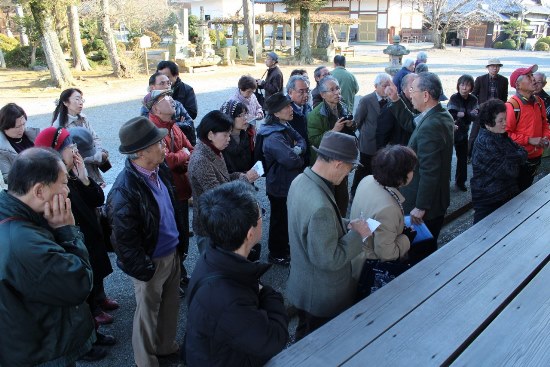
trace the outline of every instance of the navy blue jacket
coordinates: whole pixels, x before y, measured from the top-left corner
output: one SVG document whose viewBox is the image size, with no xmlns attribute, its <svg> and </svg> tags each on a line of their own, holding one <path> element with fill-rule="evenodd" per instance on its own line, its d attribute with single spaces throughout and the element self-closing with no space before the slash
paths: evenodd
<svg viewBox="0 0 550 367">
<path fill-rule="evenodd" d="M 259 291 L 259 278 L 269 269 L 270 265 L 250 262 L 245 258 L 232 252 L 215 247 L 207 246 L 205 253 L 201 255 L 192 274 L 188 288 L 189 302 L 185 344 L 186 365 L 190 367 L 261 366 L 285 347 L 288 339 L 288 320 L 282 295 L 266 285 Z"/>
<path fill-rule="evenodd" d="M 291 182 L 303 171 L 304 163 L 304 156 L 307 148 L 305 140 L 300 134 L 289 125 L 284 125 L 279 122 L 274 121 L 263 126 L 258 134 L 264 135 L 263 149 L 266 165 L 266 190 L 267 194 L 277 197 L 287 197 Z M 300 155 L 296 154 L 293 150 L 293 146 L 299 146 L 302 151 Z M 271 118 L 278 119 L 268 114 L 267 121 Z"/>
</svg>

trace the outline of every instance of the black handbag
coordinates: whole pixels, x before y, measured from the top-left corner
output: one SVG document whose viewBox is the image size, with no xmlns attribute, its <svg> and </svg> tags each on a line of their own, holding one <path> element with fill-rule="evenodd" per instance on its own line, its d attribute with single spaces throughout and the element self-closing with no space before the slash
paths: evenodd
<svg viewBox="0 0 550 367">
<path fill-rule="evenodd" d="M 258 87 L 254 93 L 258 102 L 263 109 L 264 106 L 265 98 L 262 92 Z"/>
</svg>

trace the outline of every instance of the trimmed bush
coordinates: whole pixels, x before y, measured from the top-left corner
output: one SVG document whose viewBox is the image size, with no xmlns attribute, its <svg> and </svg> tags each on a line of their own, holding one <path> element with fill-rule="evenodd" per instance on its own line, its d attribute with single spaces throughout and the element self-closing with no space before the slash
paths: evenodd
<svg viewBox="0 0 550 367">
<path fill-rule="evenodd" d="M 537 43 L 542 42 L 550 45 L 550 37 L 543 37 L 539 39 L 538 38 Z"/>
<path fill-rule="evenodd" d="M 155 32 L 146 30 L 146 31 L 143 32 L 143 35 L 150 37 L 151 41 L 151 46 L 152 48 L 156 48 L 159 46 L 161 39 Z"/>
<path fill-rule="evenodd" d="M 508 49 L 515 50 L 516 48 L 516 43 L 515 41 L 511 39 L 508 39 L 502 42 L 502 48 L 504 49 Z"/>
<path fill-rule="evenodd" d="M 537 42 L 535 45 L 535 51 L 549 51 L 550 49 L 550 45 L 544 42 Z"/>
<path fill-rule="evenodd" d="M 127 48 L 126 49 L 126 44 L 122 42 L 117 42 L 116 44 L 118 53 L 121 54 L 126 52 Z"/>
<path fill-rule="evenodd" d="M 19 41 L 15 38 L 9 37 L 3 34 L 0 34 L 0 49 L 5 52 L 11 51 L 13 50 L 20 45 Z"/>
<path fill-rule="evenodd" d="M 493 46 L 493 48 L 497 49 L 501 49 L 503 48 L 502 43 L 501 41 L 497 41 L 499 42 L 495 42 Z"/>
<path fill-rule="evenodd" d="M 5 53 L 5 59 L 7 66 L 12 67 L 29 67 L 31 60 L 32 46 L 19 46 L 10 51 Z M 36 65 L 41 65 L 46 66 L 47 64 L 42 48 L 38 47 L 36 53 Z"/>
</svg>

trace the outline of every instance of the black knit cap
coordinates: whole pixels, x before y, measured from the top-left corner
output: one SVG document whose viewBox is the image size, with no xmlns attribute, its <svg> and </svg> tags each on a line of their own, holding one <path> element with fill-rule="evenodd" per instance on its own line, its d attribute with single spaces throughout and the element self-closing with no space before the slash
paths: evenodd
<svg viewBox="0 0 550 367">
<path fill-rule="evenodd" d="M 274 114 L 280 111 L 285 107 L 288 106 L 291 102 L 283 93 L 279 92 L 270 96 L 265 102 L 265 106 L 268 113 L 273 114 Z"/>
</svg>

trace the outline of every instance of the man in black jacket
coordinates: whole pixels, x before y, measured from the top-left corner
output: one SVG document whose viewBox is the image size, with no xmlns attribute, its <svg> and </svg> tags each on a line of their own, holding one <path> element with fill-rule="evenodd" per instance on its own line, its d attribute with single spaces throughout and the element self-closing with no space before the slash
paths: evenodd
<svg viewBox="0 0 550 367">
<path fill-rule="evenodd" d="M 190 367 L 199 366 L 262 366 L 285 347 L 288 339 L 288 321 L 282 295 L 266 285 L 260 283 L 259 278 L 269 269 L 270 265 L 250 262 L 247 257 L 251 249 L 262 238 L 262 212 L 255 198 L 255 194 L 251 186 L 241 181 L 234 181 L 219 186 L 202 194 L 199 200 L 199 220 L 210 238 L 212 243 L 200 257 L 191 278 L 189 286 L 187 330 L 185 347 L 186 365 Z"/>
<path fill-rule="evenodd" d="M 125 123 L 119 131 L 120 144 L 119 151 L 127 156 L 125 167 L 118 176 L 108 196 L 107 203 L 109 221 L 112 227 L 111 240 L 118 258 L 117 265 L 133 279 L 136 301 L 132 338 L 135 362 L 138 367 L 151 366 L 158 366 L 157 356 L 169 355 L 177 352 L 178 346 L 175 340 L 179 309 L 180 258 L 185 231 L 182 227 L 181 215 L 175 201 L 174 189 L 169 170 L 164 162 L 165 150 L 164 138 L 167 133 L 166 129 L 157 127 L 145 117 L 136 117 Z"/>
<path fill-rule="evenodd" d="M 179 77 L 179 67 L 174 61 L 161 61 L 157 66 L 157 71 L 165 75 L 169 78 L 173 92 L 173 99 L 181 102 L 193 120 L 196 119 L 198 112 L 198 108 L 195 93 L 192 87 L 182 82 L 182 81 Z"/>
<path fill-rule="evenodd" d="M 508 96 L 508 79 L 498 73 L 503 65 L 498 58 L 490 58 L 486 66 L 488 73 L 476 78 L 472 94 L 477 97 L 479 105 L 491 99 L 499 99 L 506 103 Z M 480 128 L 479 122 L 475 119 L 472 125 L 468 142 L 469 147 L 468 156 L 471 159 L 472 149 Z"/>
</svg>

